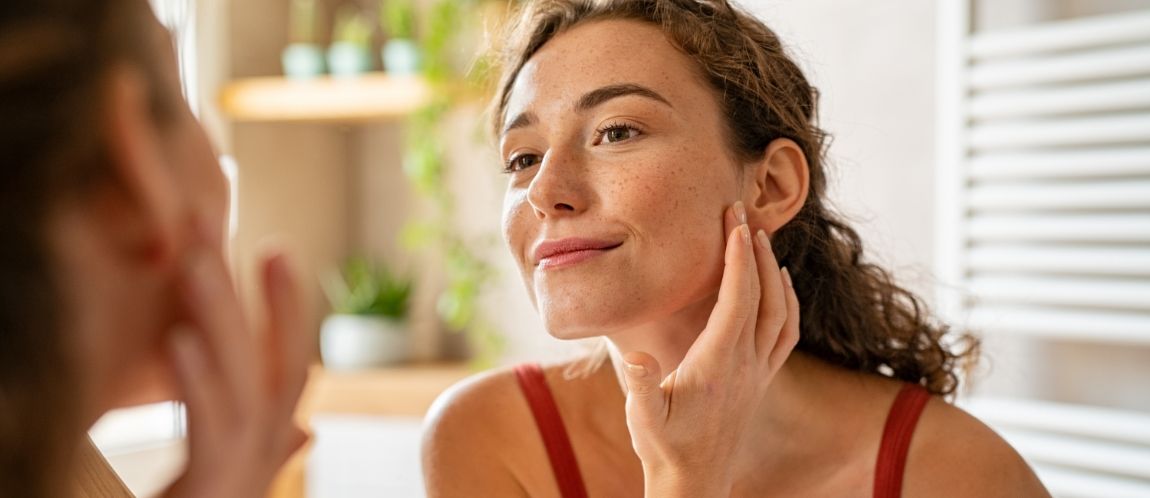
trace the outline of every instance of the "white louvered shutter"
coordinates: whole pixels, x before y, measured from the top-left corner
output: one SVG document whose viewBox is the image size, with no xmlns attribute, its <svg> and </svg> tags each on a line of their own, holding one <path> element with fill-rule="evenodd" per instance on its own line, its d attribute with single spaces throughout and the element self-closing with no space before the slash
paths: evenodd
<svg viewBox="0 0 1150 498">
<path fill-rule="evenodd" d="M 985 337 L 1022 336 L 1033 343 L 1117 347 L 1142 355 L 1150 373 L 1150 10 L 1039 23 L 997 31 L 974 31 L 969 0 L 940 2 L 939 173 L 938 181 L 940 308 L 951 323 L 964 324 Z M 964 401 L 965 407 L 990 424 L 1023 453 L 1055 496 L 1150 496 L 1150 413 L 1141 409 L 1092 406 L 1065 400 L 1054 402 L 1036 397 L 975 397 Z M 1123 381 L 1140 383 L 1145 389 L 1134 394 L 1150 400 L 1150 377 Z"/>
</svg>

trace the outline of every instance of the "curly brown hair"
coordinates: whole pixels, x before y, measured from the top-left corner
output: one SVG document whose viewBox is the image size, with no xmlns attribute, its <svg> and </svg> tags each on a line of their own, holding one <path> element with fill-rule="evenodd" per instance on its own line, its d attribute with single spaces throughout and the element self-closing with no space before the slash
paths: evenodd
<svg viewBox="0 0 1150 498">
<path fill-rule="evenodd" d="M 949 327 L 934 320 L 921 299 L 897 284 L 889 271 L 864 260 L 862 239 L 829 204 L 826 198 L 825 152 L 829 142 L 827 133 L 817 125 L 817 93 L 774 32 L 748 12 L 724 0 L 541 0 L 525 4 L 502 54 L 503 75 L 493 106 L 494 130 L 498 133 L 515 79 L 525 63 L 550 39 L 576 26 L 600 20 L 630 20 L 658 26 L 673 45 L 695 61 L 717 95 L 727 118 L 731 149 L 746 160 L 760 159 L 773 139 L 788 138 L 799 144 L 807 159 L 810 179 L 809 194 L 798 215 L 773 235 L 772 245 L 781 263 L 794 275 L 795 289 L 802 305 L 799 350 L 851 370 L 875 373 L 921 385 L 934 394 L 954 395 L 963 371 L 977 360 L 979 340 L 967 332 L 948 334 Z"/>
</svg>

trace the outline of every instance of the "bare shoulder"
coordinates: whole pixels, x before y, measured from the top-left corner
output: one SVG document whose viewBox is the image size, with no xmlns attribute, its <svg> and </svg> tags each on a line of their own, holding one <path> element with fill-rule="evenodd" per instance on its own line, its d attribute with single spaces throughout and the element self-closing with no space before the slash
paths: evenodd
<svg viewBox="0 0 1150 498">
<path fill-rule="evenodd" d="M 912 497 L 922 496 L 939 497 L 1049 497 L 1048 493 L 1032 470 L 1015 449 L 988 426 L 963 410 L 934 396 L 927 404 L 918 423 L 910 450 L 904 480 L 904 495 Z"/>
<path fill-rule="evenodd" d="M 428 496 L 528 496 L 515 473 L 515 443 L 523 438 L 515 436 L 525 427 L 531 427 L 528 410 L 519 390 L 512 368 L 501 368 L 471 376 L 450 388 L 438 397 L 425 420 L 422 456 L 423 470 Z"/>
</svg>

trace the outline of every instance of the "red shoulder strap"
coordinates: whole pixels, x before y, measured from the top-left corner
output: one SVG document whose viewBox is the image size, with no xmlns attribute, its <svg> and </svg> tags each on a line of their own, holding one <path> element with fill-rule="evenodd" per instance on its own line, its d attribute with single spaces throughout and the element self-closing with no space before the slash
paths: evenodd
<svg viewBox="0 0 1150 498">
<path fill-rule="evenodd" d="M 562 498 L 587 498 L 587 492 L 565 427 L 541 367 L 537 364 L 523 364 L 514 368 L 520 386 L 529 404 L 546 449 Z"/>
<path fill-rule="evenodd" d="M 900 498 L 907 455 L 912 437 L 920 415 L 930 397 L 930 393 L 920 386 L 912 384 L 905 384 L 898 394 L 887 416 L 877 460 L 874 481 L 874 498 Z"/>
</svg>

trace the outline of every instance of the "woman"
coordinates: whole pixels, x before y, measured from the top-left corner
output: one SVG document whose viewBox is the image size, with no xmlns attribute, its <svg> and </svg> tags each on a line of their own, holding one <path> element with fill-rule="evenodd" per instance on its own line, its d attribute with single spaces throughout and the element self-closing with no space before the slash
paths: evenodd
<svg viewBox="0 0 1150 498">
<path fill-rule="evenodd" d="M 586 376 L 566 377 L 570 364 L 539 369 L 528 366 L 481 375 L 451 390 L 437 403 L 425 441 L 424 474 L 431 496 L 636 496 L 661 497 L 762 496 L 1046 496 L 1045 490 L 1016 452 L 983 424 L 939 398 L 955 391 L 961 362 L 974 359 L 974 339 L 959 335 L 956 351 L 942 347 L 947 328 L 931 322 L 919 299 L 894 284 L 887 272 L 862 260 L 860 238 L 827 206 L 823 132 L 816 126 L 816 93 L 766 25 L 722 0 L 551 0 L 529 4 L 507 49 L 503 83 L 495 103 L 494 124 L 509 181 L 504 208 L 504 235 L 548 332 L 562 340 L 602 336 L 609 342 L 612 362 L 588 363 Z"/>
<path fill-rule="evenodd" d="M 171 39 L 152 14 L 146 0 L 11 0 L 0 3 L 0 148 L 6 153 L 0 173 L 0 456 L 0 496 L 40 498 L 90 493 L 100 484 L 105 497 L 125 494 L 112 476 L 94 476 L 86 430 L 109 408 L 144 399 L 184 399 L 189 419 L 189 457 L 186 469 L 165 495 L 175 497 L 249 497 L 262 495 L 279 465 L 305 441 L 292 421 L 292 412 L 306 376 L 309 347 L 302 330 L 296 286 L 281 254 L 266 259 L 262 280 L 268 327 L 258 338 L 245 326 L 223 257 L 223 231 L 227 200 L 226 184 L 204 133 L 182 100 Z"/>
</svg>

